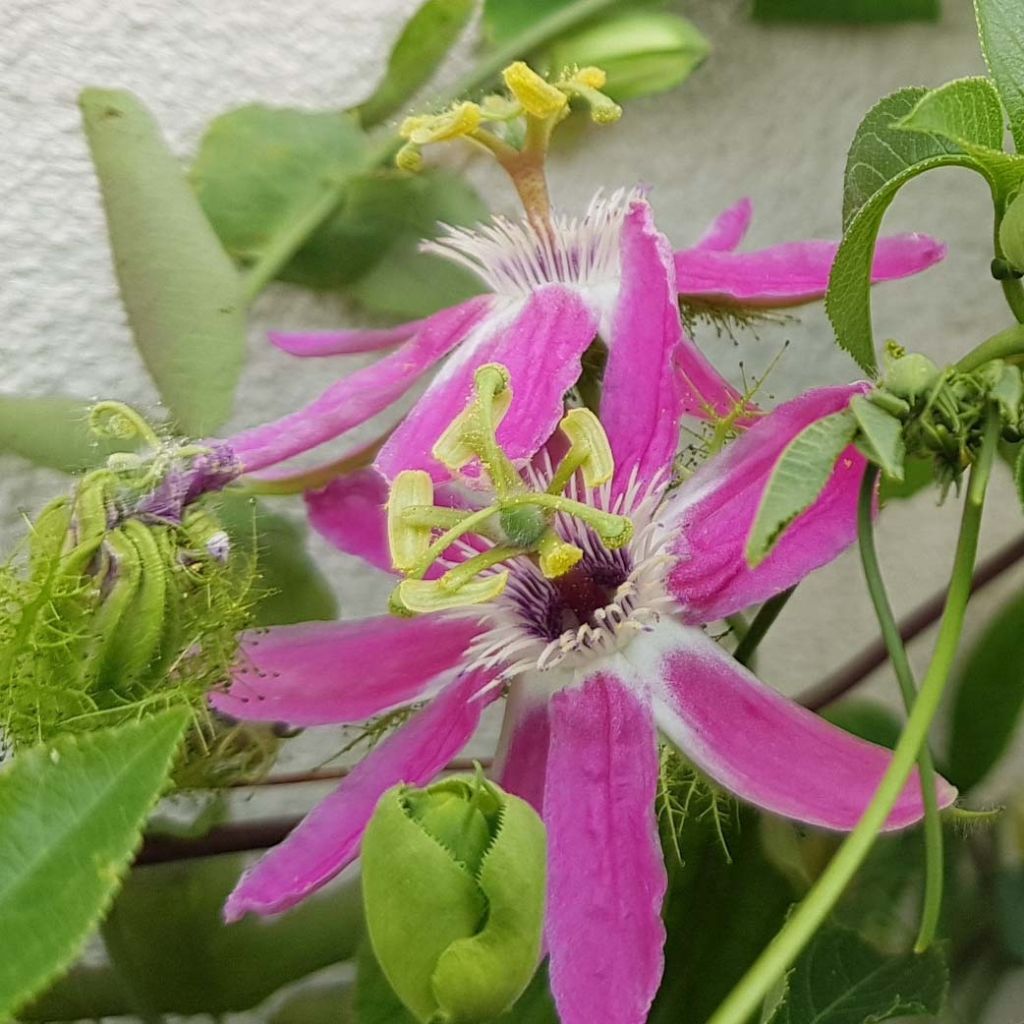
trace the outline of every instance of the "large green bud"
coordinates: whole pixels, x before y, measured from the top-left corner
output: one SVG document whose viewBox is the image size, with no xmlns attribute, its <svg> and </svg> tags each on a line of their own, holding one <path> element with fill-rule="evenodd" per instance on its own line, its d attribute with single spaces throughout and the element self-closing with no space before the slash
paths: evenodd
<svg viewBox="0 0 1024 1024">
<path fill-rule="evenodd" d="M 368 932 L 376 958 L 398 997 L 422 1024 L 472 1024 L 492 1020 L 513 1005 L 533 976 L 540 956 L 546 881 L 546 835 L 542 821 L 528 804 L 478 775 L 449 778 L 424 790 L 398 785 L 381 798 L 362 843 L 363 887 Z"/>
</svg>

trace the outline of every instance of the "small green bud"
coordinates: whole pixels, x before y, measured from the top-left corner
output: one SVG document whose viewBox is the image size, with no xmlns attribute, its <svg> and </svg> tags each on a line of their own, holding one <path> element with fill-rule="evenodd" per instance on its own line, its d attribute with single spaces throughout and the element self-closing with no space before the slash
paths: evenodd
<svg viewBox="0 0 1024 1024">
<path fill-rule="evenodd" d="M 533 977 L 540 955 L 546 880 L 546 841 L 543 823 L 530 806 L 478 775 L 453 777 L 422 790 L 399 785 L 382 796 L 364 837 L 362 847 L 363 889 L 368 931 L 374 953 L 396 994 L 421 1024 L 474 1024 L 495 1019 L 513 1004 Z"/>
<path fill-rule="evenodd" d="M 1004 267 L 999 268 L 1001 273 L 997 274 L 995 265 L 998 260 L 993 260 L 993 276 L 1000 280 L 1013 277 L 1021 277 L 1021 271 L 1024 271 L 1024 192 L 1016 196 L 1008 206 L 999 224 L 999 244 L 1005 255 Z"/>
<path fill-rule="evenodd" d="M 892 359 L 886 352 L 886 371 L 883 382 L 885 389 L 898 397 L 912 401 L 924 393 L 934 384 L 940 372 L 936 364 L 924 354 L 913 353 Z"/>
</svg>

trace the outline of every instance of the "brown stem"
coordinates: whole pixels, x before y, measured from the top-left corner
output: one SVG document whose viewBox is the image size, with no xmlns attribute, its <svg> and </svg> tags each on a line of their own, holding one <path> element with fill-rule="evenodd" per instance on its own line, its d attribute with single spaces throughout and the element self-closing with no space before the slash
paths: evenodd
<svg viewBox="0 0 1024 1024">
<path fill-rule="evenodd" d="M 861 683 L 868 676 L 888 660 L 888 653 L 884 641 L 879 637 L 835 672 L 799 696 L 798 701 L 812 710 L 819 710 L 831 704 Z M 971 594 L 978 592 L 1024 558 L 1024 535 L 1005 545 L 980 563 L 972 578 Z M 899 633 L 906 644 L 936 622 L 941 616 L 946 598 L 946 590 L 936 592 L 899 622 Z"/>
</svg>

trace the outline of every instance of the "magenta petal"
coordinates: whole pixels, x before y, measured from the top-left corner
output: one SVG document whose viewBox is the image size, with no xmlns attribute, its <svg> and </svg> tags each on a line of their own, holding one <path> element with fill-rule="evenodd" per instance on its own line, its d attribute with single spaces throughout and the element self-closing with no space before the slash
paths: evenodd
<svg viewBox="0 0 1024 1024">
<path fill-rule="evenodd" d="M 748 231 L 753 212 L 752 201 L 748 198 L 743 198 L 719 215 L 709 226 L 696 244 L 696 248 L 713 250 L 730 251 L 738 247 Z"/>
<path fill-rule="evenodd" d="M 399 344 L 414 336 L 424 324 L 423 319 L 382 329 L 362 329 L 295 333 L 274 331 L 269 332 L 269 339 L 276 347 L 292 355 L 303 357 L 314 357 L 371 352 Z"/>
<path fill-rule="evenodd" d="M 853 829 L 872 797 L 891 758 L 890 751 L 854 737 L 763 684 L 699 630 L 665 622 L 648 638 L 659 659 L 652 672 L 663 680 L 655 698 L 655 712 L 661 731 L 706 773 L 736 795 L 768 811 L 824 828 L 846 831 Z M 919 777 L 915 771 L 899 798 L 884 827 L 894 830 L 918 822 L 924 814 Z M 956 789 L 938 777 L 937 796 L 940 807 L 950 806 L 956 797 Z"/>
<path fill-rule="evenodd" d="M 543 810 L 549 836 L 549 875 L 547 937 L 550 953 L 550 984 L 562 1024 L 644 1024 L 663 971 L 664 928 L 659 914 L 667 882 L 653 811 L 658 775 L 657 743 L 650 709 L 615 677 L 600 673 L 577 687 L 556 693 L 551 700 L 551 742 Z"/>
<path fill-rule="evenodd" d="M 771 472 L 785 447 L 808 425 L 847 406 L 852 396 L 866 391 L 868 384 L 856 384 L 810 391 L 758 420 L 746 433 L 710 459 L 678 490 L 665 512 L 665 521 L 678 532 L 670 550 L 678 559 L 668 576 L 668 587 L 681 604 L 683 619 L 692 623 L 710 622 L 751 606 L 795 584 L 813 570 L 831 561 L 855 539 L 858 493 L 865 466 L 865 459 L 852 446 L 841 456 L 831 478 L 816 503 L 794 521 L 770 555 L 753 570 L 745 560 L 746 543 Z"/>
<path fill-rule="evenodd" d="M 580 358 L 596 334 L 596 317 L 578 295 L 561 285 L 548 285 L 532 293 L 525 301 L 497 310 L 438 374 L 420 400 L 385 445 L 377 461 L 378 468 L 389 481 L 403 469 L 424 469 L 441 481 L 450 474 L 431 454 L 434 446 L 450 423 L 463 411 L 472 398 L 475 369 L 487 363 L 500 363 L 510 371 L 513 402 L 497 433 L 499 442 L 511 459 L 529 459 L 553 431 L 563 413 L 563 396 L 580 374 Z"/>
<path fill-rule="evenodd" d="M 365 828 L 383 792 L 400 783 L 422 785 L 432 779 L 471 738 L 487 700 L 473 698 L 486 681 L 475 674 L 460 678 L 364 758 L 342 782 L 339 787 L 312 810 L 286 840 L 270 851 L 245 873 L 228 899 L 224 913 L 227 921 L 236 921 L 247 913 L 270 914 L 288 909 L 330 880 L 355 858 Z"/>
<path fill-rule="evenodd" d="M 675 252 L 675 263 L 680 293 L 684 297 L 709 297 L 751 305 L 772 307 L 793 305 L 818 299 L 825 294 L 838 243 L 822 241 L 786 243 L 753 252 L 738 253 L 705 248 L 696 248 Z M 927 235 L 907 234 L 879 239 L 876 247 L 871 280 L 876 283 L 901 278 L 923 271 L 945 257 L 946 247 Z"/>
<path fill-rule="evenodd" d="M 506 790 L 529 802 L 542 815 L 550 735 L 549 708 L 543 684 L 531 687 L 530 676 L 521 676 L 513 681 L 506 703 L 501 740 L 492 770 L 494 778 Z"/>
<path fill-rule="evenodd" d="M 218 711 L 240 719 L 283 722 L 303 726 L 356 722 L 424 696 L 440 676 L 456 667 L 479 628 L 473 620 L 440 616 L 405 619 L 385 616 L 352 622 L 308 622 L 244 634 L 240 662 L 228 691 L 211 693 L 211 702 Z"/>
<path fill-rule="evenodd" d="M 375 363 L 338 381 L 305 407 L 276 421 L 243 431 L 228 440 L 247 471 L 259 470 L 311 449 L 342 434 L 380 412 L 404 394 L 420 376 L 463 340 L 488 313 L 493 300 L 485 295 L 437 314 L 424 321 L 414 337 L 394 352 Z"/>
<path fill-rule="evenodd" d="M 622 493 L 634 473 L 641 484 L 647 484 L 670 465 L 678 446 L 679 422 L 683 406 L 682 383 L 675 369 L 675 359 L 680 345 L 692 346 L 683 334 L 678 311 L 675 279 L 669 242 L 655 229 L 649 205 L 644 201 L 634 201 L 626 217 L 620 241 L 621 282 L 608 340 L 609 354 L 603 382 L 600 416 L 615 455 L 615 492 Z"/>
<path fill-rule="evenodd" d="M 386 505 L 388 498 L 388 486 L 376 470 L 369 468 L 335 479 L 322 489 L 306 492 L 305 498 L 310 524 L 335 547 L 389 573 L 394 571 L 387 538 Z"/>
</svg>

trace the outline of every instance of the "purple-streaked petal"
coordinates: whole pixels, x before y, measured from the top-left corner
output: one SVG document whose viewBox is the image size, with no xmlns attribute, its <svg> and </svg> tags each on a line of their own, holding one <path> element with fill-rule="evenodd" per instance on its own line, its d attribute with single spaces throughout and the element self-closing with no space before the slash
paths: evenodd
<svg viewBox="0 0 1024 1024">
<path fill-rule="evenodd" d="M 524 674 L 513 681 L 506 701 L 501 738 L 492 771 L 494 778 L 506 790 L 529 802 L 537 812 L 543 814 L 544 793 L 550 736 L 549 710 L 546 689 L 543 682 L 533 685 L 530 677 Z"/>
<path fill-rule="evenodd" d="M 381 329 L 358 329 L 305 332 L 289 332 L 271 331 L 268 336 L 274 346 L 290 354 L 301 357 L 314 357 L 371 352 L 399 344 L 414 336 L 425 324 L 426 320 L 417 320 Z"/>
<path fill-rule="evenodd" d="M 838 460 L 832 476 L 815 504 L 794 521 L 768 557 L 752 570 L 745 560 L 746 543 L 772 470 L 787 445 L 808 425 L 846 407 L 853 395 L 863 393 L 869 385 L 861 384 L 812 390 L 767 414 L 721 452 L 711 457 L 677 492 L 665 512 L 665 522 L 677 532 L 669 550 L 678 558 L 668 577 L 668 587 L 682 605 L 682 618 L 691 623 L 712 622 L 764 600 L 798 582 L 810 572 L 832 560 L 856 538 L 857 499 L 866 461 L 851 445 Z"/>
<path fill-rule="evenodd" d="M 314 448 L 342 434 L 380 412 L 404 394 L 418 378 L 462 341 L 485 319 L 493 304 L 492 297 L 482 296 L 427 318 L 412 339 L 381 360 L 338 381 L 305 407 L 278 420 L 241 432 L 228 440 L 248 472 L 259 470 Z"/>
<path fill-rule="evenodd" d="M 386 572 L 394 572 L 388 541 L 386 519 L 386 505 L 388 498 L 388 485 L 375 469 L 367 468 L 332 481 L 321 489 L 306 492 L 305 498 L 310 524 L 336 548 L 346 553 L 351 554 Z"/>
<path fill-rule="evenodd" d="M 550 285 L 533 292 L 528 299 L 511 304 L 488 319 L 437 375 L 425 393 L 383 448 L 376 465 L 389 481 L 404 469 L 428 470 L 437 481 L 449 478 L 449 471 L 433 457 L 432 450 L 444 431 L 472 400 L 475 369 L 487 363 L 500 363 L 510 371 L 513 402 L 497 433 L 498 441 L 512 460 L 531 458 L 555 428 L 563 413 L 563 396 L 580 374 L 580 358 L 596 334 L 596 317 L 578 295 L 561 285 Z"/>
<path fill-rule="evenodd" d="M 671 249 L 666 238 L 655 229 L 648 203 L 636 200 L 626 216 L 620 243 L 621 281 L 608 339 L 609 354 L 603 382 L 600 415 L 615 457 L 614 491 L 621 494 L 634 474 L 643 486 L 668 468 L 678 447 L 680 418 L 683 407 L 682 381 L 674 368 L 678 348 L 693 345 L 684 337 L 679 315 Z"/>
<path fill-rule="evenodd" d="M 753 212 L 753 207 L 750 198 L 743 198 L 715 218 L 696 244 L 696 248 L 709 250 L 730 251 L 736 249 L 748 231 Z"/>
<path fill-rule="evenodd" d="M 351 622 L 309 622 L 250 632 L 243 636 L 240 660 L 229 689 L 211 694 L 211 702 L 218 711 L 240 719 L 283 722 L 303 726 L 357 722 L 422 697 L 440 683 L 438 678 L 458 666 L 467 646 L 480 629 L 473 620 L 438 615 L 407 619 L 385 616 Z"/>
<path fill-rule="evenodd" d="M 662 681 L 654 697 L 655 714 L 661 731 L 709 776 L 740 797 L 770 812 L 828 829 L 847 831 L 854 827 L 871 800 L 892 756 L 890 751 L 850 735 L 763 684 L 698 629 L 666 621 L 645 639 L 644 662 L 649 673 Z M 919 776 L 915 772 L 903 790 L 884 828 L 899 829 L 919 821 L 924 813 Z M 939 776 L 936 793 L 940 807 L 947 807 L 956 799 L 956 789 Z"/>
<path fill-rule="evenodd" d="M 486 699 L 474 698 L 487 679 L 474 673 L 457 680 L 364 758 L 342 782 L 338 788 L 311 811 L 287 839 L 264 856 L 245 873 L 228 899 L 224 912 L 227 922 L 238 920 L 247 913 L 273 914 L 290 908 L 334 877 L 356 857 L 361 837 L 381 795 L 396 784 L 422 785 L 430 781 L 466 744 L 477 727 Z"/>
<path fill-rule="evenodd" d="M 643 1024 L 663 973 L 664 930 L 660 915 L 666 880 L 654 812 L 658 768 L 657 745 L 650 707 L 613 676 L 599 673 L 578 686 L 555 694 L 550 703 L 551 737 L 543 811 L 549 835 L 549 873 L 547 939 L 550 952 L 550 984 L 562 1024 Z"/>
<path fill-rule="evenodd" d="M 799 304 L 820 298 L 825 294 L 838 243 L 823 241 L 785 243 L 757 251 L 740 253 L 703 248 L 686 249 L 675 253 L 675 263 L 680 293 L 684 297 L 709 297 L 726 302 L 733 301 L 752 306 L 779 307 Z M 943 258 L 947 247 L 931 237 L 914 233 L 878 239 L 872 270 L 872 283 L 903 278 L 923 271 Z"/>
</svg>

